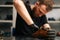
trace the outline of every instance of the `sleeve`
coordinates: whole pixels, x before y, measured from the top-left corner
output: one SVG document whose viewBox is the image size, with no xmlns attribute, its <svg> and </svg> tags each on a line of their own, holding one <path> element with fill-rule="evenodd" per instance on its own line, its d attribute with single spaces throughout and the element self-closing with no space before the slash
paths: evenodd
<svg viewBox="0 0 60 40">
<path fill-rule="evenodd" d="M 41 17 L 42 22 L 42 26 L 43 25 L 47 23 L 48 23 L 47 20 L 47 19 L 46 15 L 45 15 Z"/>
</svg>

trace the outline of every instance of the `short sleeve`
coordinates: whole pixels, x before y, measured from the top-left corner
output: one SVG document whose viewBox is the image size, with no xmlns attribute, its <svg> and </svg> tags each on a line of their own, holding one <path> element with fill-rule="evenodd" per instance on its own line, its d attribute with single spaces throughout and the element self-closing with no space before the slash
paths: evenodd
<svg viewBox="0 0 60 40">
<path fill-rule="evenodd" d="M 44 23 L 48 23 L 47 20 L 47 19 L 46 15 L 42 16 L 41 19 L 42 25 L 46 24 Z"/>
</svg>

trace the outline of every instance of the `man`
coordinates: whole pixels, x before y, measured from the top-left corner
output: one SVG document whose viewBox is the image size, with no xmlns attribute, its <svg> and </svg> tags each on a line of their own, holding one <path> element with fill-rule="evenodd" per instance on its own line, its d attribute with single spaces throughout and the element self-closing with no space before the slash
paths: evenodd
<svg viewBox="0 0 60 40">
<path fill-rule="evenodd" d="M 48 23 L 46 18 L 45 14 L 47 14 L 47 12 L 51 11 L 54 3 L 52 0 L 39 0 L 33 5 L 27 5 L 26 3 L 24 4 L 22 0 L 14 0 L 14 5 L 18 13 L 17 14 L 16 25 L 16 40 L 18 40 L 19 39 L 20 40 L 40 40 L 37 38 L 33 38 L 32 34 L 34 33 L 41 28 L 46 29 L 51 29 L 51 28 Z M 19 38 L 17 39 L 17 36 Z"/>
</svg>

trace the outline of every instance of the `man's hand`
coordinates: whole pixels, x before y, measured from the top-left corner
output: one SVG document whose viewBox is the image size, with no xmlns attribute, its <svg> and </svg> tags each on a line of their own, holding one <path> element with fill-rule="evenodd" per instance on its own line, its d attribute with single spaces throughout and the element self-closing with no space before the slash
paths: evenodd
<svg viewBox="0 0 60 40">
<path fill-rule="evenodd" d="M 35 24 L 31 24 L 30 27 L 39 29 L 39 27 Z"/>
<path fill-rule="evenodd" d="M 42 28 L 46 30 L 49 29 L 51 29 L 50 25 L 48 24 L 44 24 Z"/>
<path fill-rule="evenodd" d="M 39 27 L 35 24 L 31 24 L 30 26 L 29 24 L 29 28 L 32 30 L 33 33 L 37 31 L 38 29 L 39 31 Z"/>
<path fill-rule="evenodd" d="M 36 31 L 36 32 L 32 34 L 34 37 L 43 36 L 41 37 L 46 37 L 47 36 L 47 32 L 50 28 L 51 29 L 49 25 L 50 24 L 44 24 L 43 27 L 39 28 L 40 29 Z M 35 27 L 37 27 L 36 25 Z"/>
</svg>

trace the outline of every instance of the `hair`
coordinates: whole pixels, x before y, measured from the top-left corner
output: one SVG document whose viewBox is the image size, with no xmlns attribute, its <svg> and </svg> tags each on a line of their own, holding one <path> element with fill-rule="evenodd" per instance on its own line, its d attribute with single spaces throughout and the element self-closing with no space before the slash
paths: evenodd
<svg viewBox="0 0 60 40">
<path fill-rule="evenodd" d="M 54 2 L 53 0 L 38 0 L 38 1 L 40 4 L 41 6 L 43 4 L 47 6 L 46 10 L 48 11 L 52 10 Z"/>
</svg>

